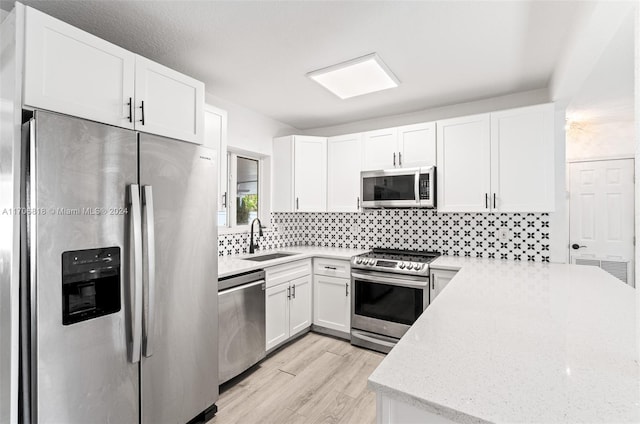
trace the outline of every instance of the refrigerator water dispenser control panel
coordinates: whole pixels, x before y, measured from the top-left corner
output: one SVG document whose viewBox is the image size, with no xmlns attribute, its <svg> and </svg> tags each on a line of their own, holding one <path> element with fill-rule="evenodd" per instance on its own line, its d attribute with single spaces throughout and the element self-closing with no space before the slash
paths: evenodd
<svg viewBox="0 0 640 424">
<path fill-rule="evenodd" d="M 121 311 L 121 273 L 120 250 L 119 246 L 103 248 L 62 252 L 62 319 L 63 325 L 68 325 Z"/>
</svg>

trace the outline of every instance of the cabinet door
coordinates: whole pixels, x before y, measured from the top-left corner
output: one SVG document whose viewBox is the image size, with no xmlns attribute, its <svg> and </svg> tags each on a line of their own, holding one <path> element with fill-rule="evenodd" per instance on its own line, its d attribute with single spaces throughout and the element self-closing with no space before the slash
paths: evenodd
<svg viewBox="0 0 640 424">
<path fill-rule="evenodd" d="M 294 147 L 294 182 L 295 190 L 294 203 L 295 211 L 302 212 L 321 212 L 326 211 L 326 138 L 321 137 L 303 136 L 295 136 Z M 287 187 L 274 187 L 274 190 L 287 190 Z"/>
<path fill-rule="evenodd" d="M 361 134 L 352 134 L 354 135 L 341 136 L 328 138 L 327 143 L 327 194 L 328 198 L 327 207 L 327 212 L 354 212 L 360 210 L 360 179 L 361 157 Z"/>
<path fill-rule="evenodd" d="M 330 277 L 321 275 L 314 275 L 314 318 L 313 322 L 315 325 L 347 333 L 350 332 L 350 317 L 351 313 L 350 292 L 350 279 Z"/>
<path fill-rule="evenodd" d="M 398 162 L 397 152 L 398 154 L 397 131 L 396 127 L 388 129 L 367 132 L 363 134 L 362 147 L 362 170 L 375 170 L 388 169 L 396 167 Z"/>
<path fill-rule="evenodd" d="M 458 271 L 442 270 L 431 270 L 431 276 L 430 299 L 430 303 L 434 301 L 437 296 L 451 280 L 455 276 Z"/>
<path fill-rule="evenodd" d="M 218 224 L 222 226 L 227 225 L 226 218 L 227 186 L 227 112 L 209 105 L 205 105 L 205 128 L 203 145 L 216 151 L 217 155 L 216 164 L 218 167 L 218 190 L 217 209 L 219 213 L 218 220 Z M 221 217 L 223 217 L 223 222 L 221 222 Z"/>
<path fill-rule="evenodd" d="M 265 342 L 266 350 L 273 348 L 289 338 L 289 284 L 285 283 L 272 287 L 266 289 L 265 295 L 266 299 L 265 309 L 266 319 L 265 323 L 266 329 L 266 340 Z"/>
<path fill-rule="evenodd" d="M 295 211 L 294 184 L 294 136 L 286 136 L 273 139 L 272 150 L 272 161 L 271 166 L 272 170 L 271 191 L 271 212 L 291 212 Z"/>
<path fill-rule="evenodd" d="M 134 81 L 135 55 L 119 47 L 27 6 L 26 14 L 24 89 L 23 104 L 36 108 L 45 109 L 129 129 L 134 127 L 129 105 L 134 95 Z"/>
<path fill-rule="evenodd" d="M 553 103 L 509 110 L 491 114 L 491 162 L 492 166 L 491 179 L 491 206 L 497 212 L 550 212 L 554 210 L 554 110 Z"/>
<path fill-rule="evenodd" d="M 291 288 L 290 314 L 289 335 L 293 336 L 298 333 L 311 326 L 312 320 L 312 281 L 311 274 L 297 279 L 292 280 L 290 284 Z"/>
<path fill-rule="evenodd" d="M 135 89 L 136 117 L 135 126 L 136 130 L 200 144 L 204 142 L 204 84 L 199 81 L 140 56 L 135 56 Z"/>
<path fill-rule="evenodd" d="M 490 194 L 490 121 L 489 114 L 483 114 L 466 117 L 437 121 L 437 207 L 440 212 L 486 212 L 490 210 L 489 198 Z"/>
<path fill-rule="evenodd" d="M 398 165 L 404 168 L 426 166 L 436 166 L 436 126 L 435 122 L 432 122 L 398 127 Z"/>
</svg>

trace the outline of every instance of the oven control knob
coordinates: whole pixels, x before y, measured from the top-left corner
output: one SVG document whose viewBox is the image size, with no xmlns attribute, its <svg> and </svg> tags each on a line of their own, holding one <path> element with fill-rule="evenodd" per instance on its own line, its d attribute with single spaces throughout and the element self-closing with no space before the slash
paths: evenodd
<svg viewBox="0 0 640 424">
<path fill-rule="evenodd" d="M 413 265 L 412 263 L 408 263 L 407 265 L 407 269 L 409 270 L 413 269 Z"/>
<path fill-rule="evenodd" d="M 369 261 L 369 265 L 372 266 L 374 266 L 376 261 L 374 259 L 370 259 Z"/>
<path fill-rule="evenodd" d="M 355 262 L 357 263 L 355 264 L 361 264 L 362 262 L 362 258 L 356 258 Z"/>
<path fill-rule="evenodd" d="M 404 269 L 405 268 L 405 264 L 404 262 L 400 262 L 398 266 L 399 266 L 400 269 Z"/>
<path fill-rule="evenodd" d="M 417 271 L 421 270 L 422 266 L 421 264 L 416 264 L 414 269 Z"/>
</svg>

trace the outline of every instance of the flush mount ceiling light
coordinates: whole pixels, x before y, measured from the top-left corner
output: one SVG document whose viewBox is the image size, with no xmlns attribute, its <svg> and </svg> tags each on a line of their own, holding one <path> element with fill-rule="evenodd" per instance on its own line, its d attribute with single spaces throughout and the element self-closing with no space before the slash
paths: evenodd
<svg viewBox="0 0 640 424">
<path fill-rule="evenodd" d="M 397 87 L 400 81 L 393 74 L 376 53 L 374 53 L 308 73 L 307 76 L 321 85 L 341 99 L 345 99 Z"/>
</svg>

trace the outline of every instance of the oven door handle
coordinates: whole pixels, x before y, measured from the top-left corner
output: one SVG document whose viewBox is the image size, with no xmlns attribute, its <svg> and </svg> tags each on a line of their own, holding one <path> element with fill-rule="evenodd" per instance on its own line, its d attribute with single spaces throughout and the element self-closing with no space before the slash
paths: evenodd
<svg viewBox="0 0 640 424">
<path fill-rule="evenodd" d="M 429 285 L 428 278 L 423 281 L 419 281 L 406 279 L 399 279 L 395 278 L 376 275 L 375 276 L 352 272 L 351 275 L 353 279 L 357 279 L 373 283 L 381 283 L 398 286 L 416 288 L 423 289 Z"/>
</svg>

